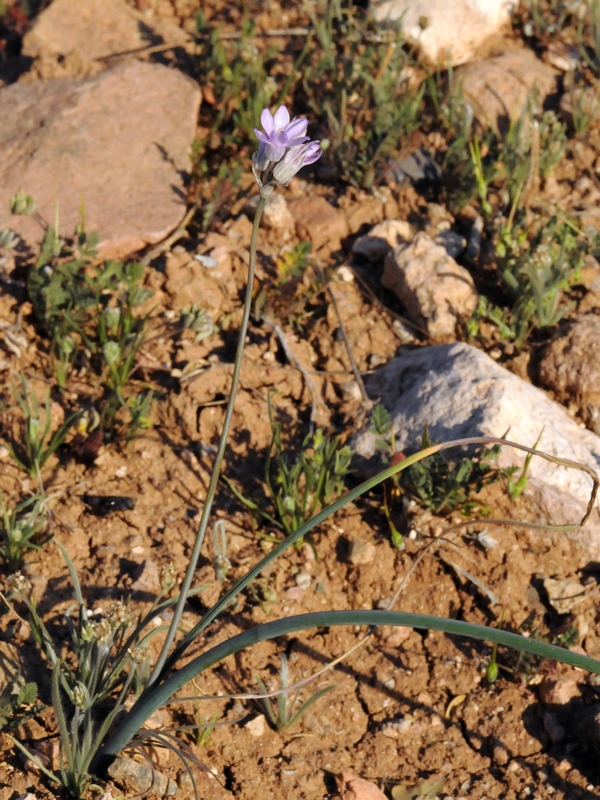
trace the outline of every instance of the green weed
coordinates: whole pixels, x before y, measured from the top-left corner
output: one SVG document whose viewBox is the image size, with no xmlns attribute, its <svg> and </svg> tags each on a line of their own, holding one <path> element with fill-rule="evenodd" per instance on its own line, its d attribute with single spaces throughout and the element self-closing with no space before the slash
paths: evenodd
<svg viewBox="0 0 600 800">
<path fill-rule="evenodd" d="M 437 515 L 446 515 L 457 509 L 466 517 L 475 511 L 484 515 L 490 511 L 480 505 L 473 495 L 481 491 L 484 487 L 510 476 L 514 469 L 498 469 L 493 463 L 499 455 L 499 445 L 484 450 L 475 456 L 462 458 L 457 462 L 447 459 L 438 453 L 409 467 L 402 475 L 401 484 L 403 489 L 424 507 Z M 424 429 L 420 450 L 431 446 L 428 430 Z"/>
<path fill-rule="evenodd" d="M 279 679 L 281 692 L 275 701 L 267 697 L 257 700 L 260 706 L 272 727 L 276 730 L 281 732 L 295 725 L 315 702 L 335 688 L 335 684 L 328 686 L 318 691 L 307 700 L 298 706 L 300 690 L 296 690 L 291 699 L 286 689 L 290 686 L 288 665 L 286 655 L 280 655 L 281 665 L 279 672 Z M 262 694 L 268 694 L 268 688 L 259 676 L 254 677 Z"/>
<path fill-rule="evenodd" d="M 292 461 L 286 452 L 283 443 L 283 425 L 275 418 L 269 401 L 269 413 L 272 435 L 272 441 L 265 460 L 264 477 L 266 492 L 266 508 L 243 496 L 226 477 L 228 485 L 240 501 L 255 514 L 286 535 L 294 531 L 335 499 L 343 490 L 346 477 L 349 473 L 352 450 L 347 446 L 342 446 L 337 437 L 328 437 L 319 429 L 307 435 L 303 441 L 299 452 Z M 297 546 L 304 542 L 300 539 Z"/>
<path fill-rule="evenodd" d="M 27 682 L 18 674 L 8 682 L 0 694 L 0 731 L 13 731 L 28 720 L 37 717 L 43 709 L 43 705 L 38 702 L 38 685 L 34 682 Z"/>
<path fill-rule="evenodd" d="M 33 496 L 17 504 L 10 511 L 0 492 L 0 560 L 11 570 L 18 568 L 21 564 L 25 555 L 30 552 L 39 550 L 44 544 L 50 540 L 51 536 L 44 533 L 46 526 L 46 506 L 42 498 Z"/>
<path fill-rule="evenodd" d="M 21 391 L 15 387 L 13 392 L 23 416 L 22 426 L 19 435 L 13 435 L 6 443 L 14 462 L 28 473 L 30 477 L 37 478 L 43 488 L 41 472 L 47 461 L 65 441 L 71 429 L 77 422 L 81 415 L 79 411 L 69 414 L 56 430 L 52 432 L 52 422 L 50 393 L 47 392 L 45 404 L 41 409 L 35 394 L 26 379 L 22 376 Z"/>
<path fill-rule="evenodd" d="M 338 177 L 352 185 L 368 188 L 373 185 L 385 160 L 398 146 L 399 141 L 419 127 L 426 85 L 423 81 L 414 86 L 414 57 L 407 51 L 401 31 L 380 30 L 350 6 L 344 8 L 339 0 L 328 2 L 320 0 L 315 5 L 306 5 L 315 33 L 302 74 L 303 92 L 315 116 L 322 119 L 324 137 L 329 143 L 330 160 Z"/>
<path fill-rule="evenodd" d="M 79 234 L 76 250 L 69 251 L 57 240 L 53 228 L 48 228 L 39 259 L 29 273 L 28 288 L 36 319 L 42 331 L 49 339 L 55 374 L 59 387 L 63 388 L 74 365 L 87 368 L 91 366 L 99 376 L 105 388 L 101 418 L 104 431 L 112 431 L 119 409 L 129 410 L 134 427 L 139 430 L 142 418 L 139 413 L 141 400 L 127 401 L 124 392 L 134 370 L 140 348 L 147 336 L 149 315 L 142 317 L 136 315 L 135 308 L 151 296 L 152 292 L 142 287 L 144 268 L 142 264 L 111 261 L 92 267 L 89 262 L 95 255 L 96 235 Z"/>
</svg>

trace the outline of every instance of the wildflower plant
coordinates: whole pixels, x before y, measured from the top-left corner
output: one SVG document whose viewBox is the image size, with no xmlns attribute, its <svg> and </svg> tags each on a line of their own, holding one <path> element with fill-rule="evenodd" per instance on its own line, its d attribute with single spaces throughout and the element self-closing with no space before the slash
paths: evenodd
<svg viewBox="0 0 600 800">
<path fill-rule="evenodd" d="M 581 470 L 592 479 L 593 490 L 585 519 L 593 512 L 599 480 L 591 469 L 520 445 L 488 437 L 475 437 L 429 446 L 358 485 L 298 527 L 233 584 L 193 626 L 183 631 L 182 616 L 187 600 L 197 591 L 191 587 L 208 527 L 230 429 L 252 303 L 259 226 L 266 199 L 276 186 L 285 185 L 301 167 L 315 162 L 321 156 L 320 142 L 308 140 L 306 120 L 291 119 L 287 111 L 280 108 L 274 115 L 264 110 L 259 149 L 252 162 L 260 194 L 251 237 L 247 285 L 229 399 L 202 513 L 186 571 L 175 598 L 164 600 L 160 594 L 149 612 L 136 619 L 130 616 L 126 605 L 119 605 L 97 623 L 89 617 L 74 567 L 63 548 L 76 596 L 76 613 L 69 625 L 74 656 L 65 660 L 37 612 L 28 582 L 22 575 L 12 577 L 8 595 L 27 609 L 33 633 L 52 671 L 52 697 L 61 736 L 62 764 L 57 775 L 42 767 L 48 778 L 63 785 L 74 797 L 82 794 L 93 775 L 101 775 L 114 758 L 136 738 L 151 715 L 189 682 L 225 658 L 259 642 L 313 628 L 355 625 L 397 625 L 433 630 L 484 640 L 560 661 L 600 674 L 600 662 L 581 654 L 495 628 L 488 628 L 459 620 L 385 610 L 326 611 L 290 617 L 255 626 L 198 653 L 199 638 L 227 607 L 282 553 L 339 510 L 369 490 L 420 461 L 450 447 L 484 444 L 511 446 L 547 460 Z M 148 638 L 163 630 L 153 624 L 156 617 L 172 607 L 172 617 L 154 665 L 149 664 Z M 168 573 L 162 591 L 175 587 L 175 575 Z M 551 526 L 556 530 L 575 530 L 578 526 Z M 22 744 L 13 739 L 13 744 L 33 759 Z M 188 659 L 190 648 L 196 653 Z"/>
</svg>

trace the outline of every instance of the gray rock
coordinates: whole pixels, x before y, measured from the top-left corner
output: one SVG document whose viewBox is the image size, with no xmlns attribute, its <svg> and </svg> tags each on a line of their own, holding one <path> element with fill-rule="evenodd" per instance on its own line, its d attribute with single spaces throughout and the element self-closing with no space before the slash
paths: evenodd
<svg viewBox="0 0 600 800">
<path fill-rule="evenodd" d="M 542 107 L 547 97 L 556 91 L 558 72 L 537 58 L 531 50 L 524 48 L 514 48 L 498 56 L 465 66 L 460 71 L 464 96 L 471 106 L 475 117 L 482 123 L 502 131 L 508 128 L 510 121 L 517 120 L 524 108 L 528 97 L 533 93 L 537 95 L 537 106 Z"/>
<path fill-rule="evenodd" d="M 163 774 L 154 770 L 147 764 L 141 764 L 128 757 L 119 756 L 112 763 L 108 769 L 108 774 L 118 785 L 135 793 L 152 794 L 161 797 L 175 795 L 178 787 L 174 781 Z"/>
<path fill-rule="evenodd" d="M 129 62 L 86 79 L 67 78 L 15 84 L 0 90 L 0 209 L 6 209 L 10 198 L 20 189 L 34 197 L 39 214 L 47 222 L 53 222 L 56 200 L 59 205 L 61 235 L 72 235 L 84 203 L 87 232 L 96 230 L 100 237 L 100 252 L 103 257 L 121 258 L 165 238 L 181 221 L 186 211 L 184 181 L 190 166 L 189 151 L 195 132 L 200 99 L 200 87 L 178 71 L 156 64 Z M 10 224 L 32 246 L 36 247 L 45 232 L 33 218 L 20 217 Z"/>
<path fill-rule="evenodd" d="M 449 63 L 454 66 L 465 63 L 473 59 L 484 45 L 493 38 L 498 36 L 503 28 L 509 24 L 511 11 L 518 3 L 508 0 L 416 0 L 372 0 L 371 7 L 376 20 L 383 23 L 388 22 L 401 25 L 405 38 L 411 43 L 419 46 L 422 56 L 436 67 L 447 68 Z"/>
<path fill-rule="evenodd" d="M 421 148 L 405 158 L 393 160 L 387 164 L 385 175 L 388 181 L 402 185 L 412 183 L 418 191 L 425 192 L 437 186 L 441 180 L 441 168 L 427 150 Z"/>
<path fill-rule="evenodd" d="M 583 463 L 594 470 L 600 471 L 600 438 L 573 421 L 562 407 L 548 398 L 545 393 L 498 365 L 484 353 L 465 343 L 401 350 L 401 355 L 376 372 L 366 385 L 372 399 L 380 398 L 392 416 L 398 450 L 418 450 L 423 430 L 427 425 L 432 441 L 443 441 L 483 435 L 501 437 L 531 447 L 541 433 L 538 449 L 552 455 Z M 526 494 L 539 511 L 538 521 L 550 521 L 554 524 L 577 523 L 586 509 L 593 481 L 586 473 L 534 457 L 530 464 Z M 367 427 L 356 438 L 354 445 L 359 455 L 365 458 L 377 456 L 375 436 Z M 600 523 L 595 512 L 585 526 L 590 549 L 600 554 Z M 526 453 L 512 448 L 503 447 L 498 460 L 499 466 L 523 465 Z"/>
<path fill-rule="evenodd" d="M 408 244 L 399 245 L 385 257 L 382 285 L 394 292 L 406 308 L 409 318 L 416 324 L 425 328 L 431 337 L 439 341 L 447 341 L 455 338 L 457 324 L 461 318 L 469 316 L 477 306 L 478 296 L 471 276 L 468 271 L 456 263 L 443 246 L 436 244 L 426 233 L 420 233 Z"/>
</svg>

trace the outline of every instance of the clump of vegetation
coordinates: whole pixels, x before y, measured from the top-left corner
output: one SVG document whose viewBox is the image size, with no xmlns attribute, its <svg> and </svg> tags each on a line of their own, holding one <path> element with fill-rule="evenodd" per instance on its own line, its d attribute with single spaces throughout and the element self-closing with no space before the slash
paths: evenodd
<svg viewBox="0 0 600 800">
<path fill-rule="evenodd" d="M 149 315 L 139 316 L 134 310 L 153 294 L 143 287 L 144 266 L 140 263 L 121 263 L 112 260 L 93 267 L 90 262 L 96 255 L 97 236 L 79 233 L 75 249 L 68 249 L 51 226 L 46 233 L 39 258 L 29 272 L 28 288 L 36 320 L 42 333 L 49 338 L 54 372 L 59 388 L 64 388 L 73 367 L 96 373 L 103 388 L 101 400 L 101 427 L 108 433 L 112 433 L 119 410 L 128 411 L 129 437 L 148 425 L 151 394 L 146 390 L 134 395 L 128 385 L 134 372 L 139 351 L 148 334 Z"/>
<path fill-rule="evenodd" d="M 283 444 L 283 425 L 275 418 L 270 402 L 269 409 L 272 439 L 264 465 L 265 505 L 258 504 L 241 494 L 229 480 L 225 479 L 237 498 L 259 518 L 265 520 L 277 530 L 287 535 L 294 532 L 342 493 L 350 467 L 352 452 L 348 445 L 342 445 L 337 437 L 328 437 L 320 428 L 304 438 L 299 452 L 291 459 Z M 299 539 L 297 547 L 302 545 L 304 539 Z"/>
<path fill-rule="evenodd" d="M 493 462 L 499 457 L 500 445 L 496 445 L 470 457 L 465 456 L 456 461 L 438 452 L 410 466 L 401 475 L 401 485 L 403 490 L 418 501 L 423 507 L 440 516 L 444 516 L 456 510 L 467 516 L 475 512 L 486 515 L 490 509 L 481 505 L 474 496 L 487 486 L 511 476 L 515 470 L 511 468 L 499 469 Z M 420 449 L 425 449 L 433 445 L 427 429 L 423 431 Z"/>
<path fill-rule="evenodd" d="M 281 664 L 279 672 L 280 692 L 275 700 L 268 697 L 261 698 L 258 702 L 270 724 L 277 731 L 285 731 L 297 724 L 312 705 L 335 688 L 335 685 L 329 685 L 316 692 L 304 702 L 299 704 L 300 690 L 296 689 L 290 698 L 291 692 L 287 689 L 290 685 L 288 663 L 285 654 L 280 655 Z M 261 678 L 256 675 L 255 679 L 262 694 L 268 694 L 267 686 Z"/>
<path fill-rule="evenodd" d="M 17 504 L 11 510 L 0 493 L 0 559 L 8 569 L 13 570 L 21 565 L 24 557 L 28 552 L 37 551 L 52 537 L 46 533 L 47 522 L 46 505 L 43 499 L 37 496 L 29 497 Z"/>
</svg>

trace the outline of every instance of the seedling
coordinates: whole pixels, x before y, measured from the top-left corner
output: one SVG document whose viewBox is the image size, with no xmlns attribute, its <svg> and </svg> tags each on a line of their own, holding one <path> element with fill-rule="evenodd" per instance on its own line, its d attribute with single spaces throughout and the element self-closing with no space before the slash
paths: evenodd
<svg viewBox="0 0 600 800">
<path fill-rule="evenodd" d="M 328 686 L 318 691 L 298 707 L 300 689 L 296 690 L 290 700 L 289 693 L 285 690 L 290 686 L 287 657 L 281 653 L 281 665 L 279 673 L 280 691 L 275 701 L 267 697 L 257 700 L 272 727 L 280 732 L 287 730 L 298 722 L 315 702 L 335 688 L 335 684 Z M 268 694 L 267 687 L 260 677 L 254 677 L 262 694 Z"/>
<path fill-rule="evenodd" d="M 231 567 L 231 563 L 227 555 L 227 535 L 224 520 L 217 520 L 214 525 L 213 533 L 214 553 L 214 567 L 217 581 L 222 583 L 225 579 Z"/>
<path fill-rule="evenodd" d="M 476 511 L 484 515 L 489 513 L 489 509 L 480 506 L 472 495 L 479 492 L 485 487 L 512 474 L 512 468 L 500 469 L 493 465 L 499 454 L 499 445 L 481 451 L 478 455 L 462 458 L 457 462 L 447 459 L 438 453 L 423 461 L 410 466 L 402 476 L 401 486 L 423 506 L 435 514 L 444 516 L 458 509 L 465 517 Z M 426 427 L 422 436 L 421 449 L 425 449 L 432 444 Z"/>
<path fill-rule="evenodd" d="M 34 682 L 27 682 L 19 675 L 15 674 L 14 678 L 5 685 L 0 696 L 0 731 L 9 732 L 14 730 L 27 721 L 38 716 L 44 707 L 38 700 L 38 685 Z M 16 663 L 13 668 L 18 669 Z"/>
<path fill-rule="evenodd" d="M 46 506 L 42 498 L 33 496 L 19 503 L 10 510 L 0 492 L 0 558 L 7 567 L 12 570 L 20 566 L 26 553 L 39 550 L 52 536 L 42 534 L 46 526 Z"/>
<path fill-rule="evenodd" d="M 381 452 L 385 464 L 396 464 L 404 456 L 396 451 L 395 434 L 391 417 L 385 406 L 379 403 L 372 409 L 371 422 L 371 428 L 376 437 L 376 446 Z M 398 550 L 402 551 L 405 545 L 403 536 L 397 529 L 393 521 L 389 503 L 387 485 L 383 484 L 383 500 L 382 507 L 389 527 L 391 543 Z M 398 476 L 394 475 L 390 480 L 391 488 L 389 494 L 393 500 L 403 495 Z"/>
<path fill-rule="evenodd" d="M 494 683 L 497 679 L 498 675 L 497 654 L 497 643 L 493 643 L 492 652 L 489 664 L 486 671 L 486 677 L 489 683 Z M 498 625 L 498 629 L 502 630 L 504 618 L 504 611 L 503 609 Z"/>
<path fill-rule="evenodd" d="M 509 479 L 507 483 L 507 489 L 510 495 L 514 499 L 518 499 L 525 490 L 527 486 L 527 474 L 531 461 L 533 457 L 533 453 L 528 453 L 526 456 L 522 471 L 517 480 Z M 544 428 L 543 427 L 533 446 L 533 450 L 536 449 L 543 433 Z"/>
<path fill-rule="evenodd" d="M 51 432 L 52 423 L 50 395 L 48 391 L 43 409 L 41 409 L 35 395 L 26 379 L 22 376 L 22 394 L 16 387 L 12 390 L 23 415 L 23 428 L 20 436 L 7 442 L 7 446 L 14 461 L 32 477 L 37 477 L 43 490 L 41 472 L 47 461 L 65 441 L 71 429 L 77 422 L 83 412 L 77 411 L 69 414 L 64 421 L 55 431 Z"/>
</svg>

